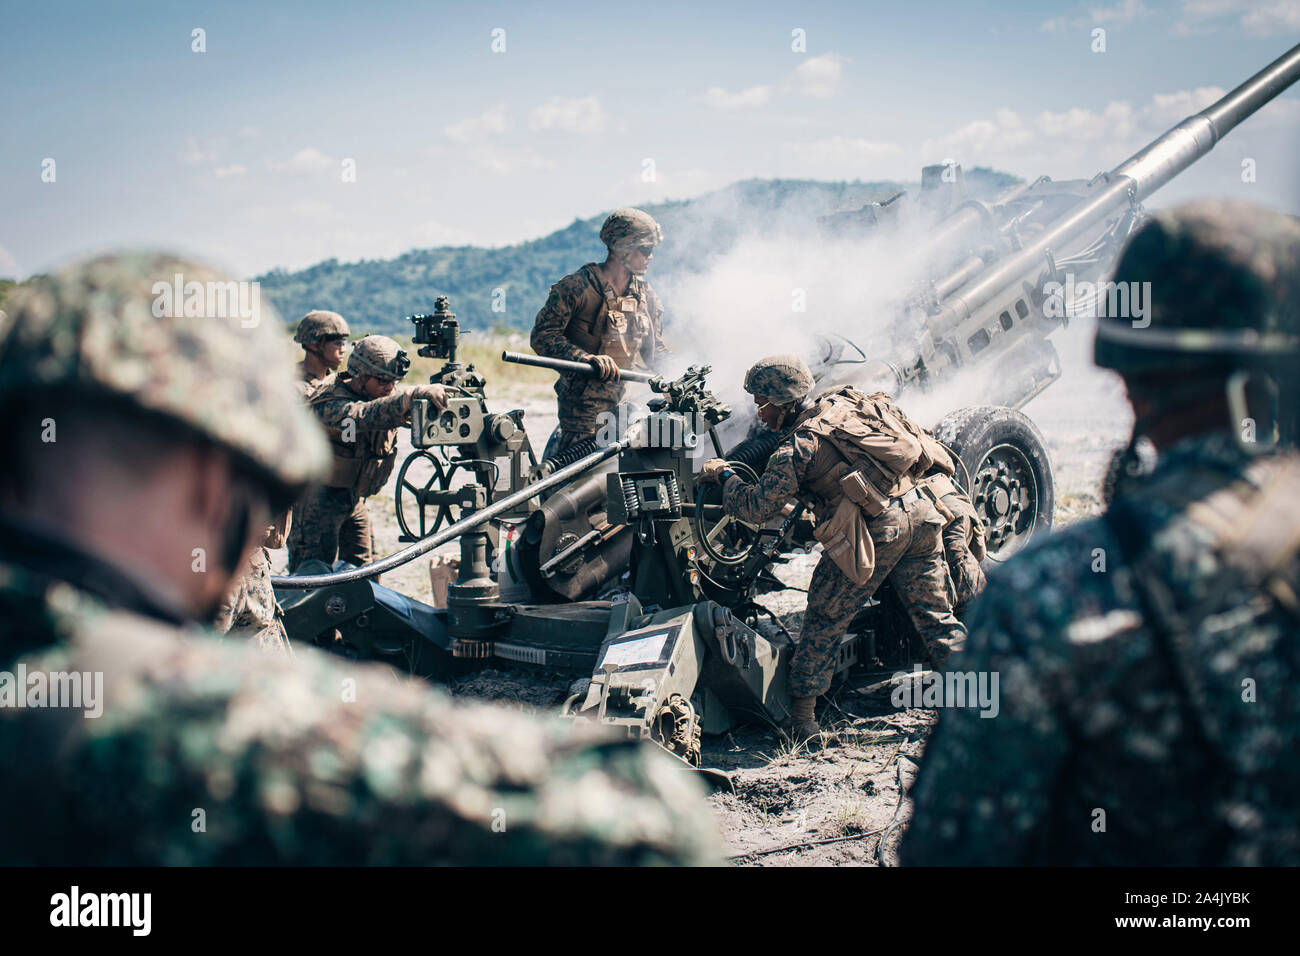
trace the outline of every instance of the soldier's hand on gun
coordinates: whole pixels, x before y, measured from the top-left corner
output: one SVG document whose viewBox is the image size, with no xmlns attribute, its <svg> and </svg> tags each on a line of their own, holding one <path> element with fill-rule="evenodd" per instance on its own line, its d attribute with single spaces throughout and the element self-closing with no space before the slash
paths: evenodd
<svg viewBox="0 0 1300 956">
<path fill-rule="evenodd" d="M 445 409 L 447 405 L 447 390 L 441 385 L 433 384 L 414 386 L 412 398 L 427 399 L 434 408 L 440 410 Z"/>
<path fill-rule="evenodd" d="M 601 381 L 611 381 L 618 378 L 620 369 L 613 357 L 606 355 L 593 355 L 587 361 L 596 370 Z"/>
<path fill-rule="evenodd" d="M 707 482 L 716 483 L 720 481 L 722 471 L 727 467 L 727 463 L 724 459 L 718 458 L 713 458 L 705 462 L 699 476 L 699 480 Z"/>
</svg>

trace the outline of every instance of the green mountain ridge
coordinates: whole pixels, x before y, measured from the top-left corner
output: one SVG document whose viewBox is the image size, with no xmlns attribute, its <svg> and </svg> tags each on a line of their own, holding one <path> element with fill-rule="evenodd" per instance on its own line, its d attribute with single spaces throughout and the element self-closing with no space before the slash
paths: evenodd
<svg viewBox="0 0 1300 956">
<path fill-rule="evenodd" d="M 544 237 L 504 247 L 447 246 L 413 250 L 395 258 L 342 263 L 333 258 L 299 271 L 272 270 L 256 278 L 265 296 L 285 320 L 293 322 L 312 309 L 330 309 L 344 314 L 355 334 L 410 332 L 406 315 L 432 311 L 436 296 L 447 295 L 463 329 L 530 328 L 553 283 L 588 261 L 600 261 L 605 255 L 597 234 L 606 214 L 576 219 L 571 224 Z M 877 182 L 824 182 L 804 180 L 746 180 L 693 199 L 644 205 L 663 227 L 666 240 L 656 253 L 650 279 L 660 292 L 670 291 L 675 275 L 701 271 L 712 257 L 725 253 L 743 234 L 768 230 L 813 234 L 819 217 L 860 208 L 870 201 L 881 201 L 905 189 L 914 194 L 917 183 Z M 990 197 L 1019 181 L 1015 176 L 983 168 L 964 172 L 968 196 Z"/>
</svg>

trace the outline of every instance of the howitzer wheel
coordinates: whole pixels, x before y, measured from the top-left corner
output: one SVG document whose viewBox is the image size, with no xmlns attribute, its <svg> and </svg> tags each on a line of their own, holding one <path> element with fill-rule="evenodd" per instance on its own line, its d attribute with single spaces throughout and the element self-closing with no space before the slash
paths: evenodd
<svg viewBox="0 0 1300 956">
<path fill-rule="evenodd" d="M 394 497 L 397 520 L 401 531 L 400 541 L 416 541 L 435 533 L 444 525 L 459 520 L 461 509 L 459 504 L 429 500 L 433 493 L 450 491 L 456 471 L 465 466 L 455 461 L 448 463 L 429 451 L 420 450 L 414 452 L 405 459 L 398 473 Z"/>
<path fill-rule="evenodd" d="M 1051 529 L 1054 512 L 1054 479 L 1042 434 L 1023 413 L 1006 406 L 978 406 L 955 411 L 935 425 L 934 435 L 958 455 L 972 486 L 966 490 L 984 525 L 988 560 L 1001 563 L 1025 546 L 1033 536 Z M 957 483 L 965 484 L 965 475 L 958 467 Z"/>
<path fill-rule="evenodd" d="M 705 554 L 717 564 L 728 565 L 742 564 L 748 559 L 759 540 L 760 528 L 726 514 L 716 522 L 707 521 L 704 517 L 706 507 L 716 507 L 722 503 L 722 490 L 720 484 L 701 481 L 697 483 L 696 508 L 692 521 L 697 541 Z M 757 483 L 759 477 L 749 465 L 739 461 L 729 461 L 727 465 L 743 479 L 751 483 Z"/>
</svg>

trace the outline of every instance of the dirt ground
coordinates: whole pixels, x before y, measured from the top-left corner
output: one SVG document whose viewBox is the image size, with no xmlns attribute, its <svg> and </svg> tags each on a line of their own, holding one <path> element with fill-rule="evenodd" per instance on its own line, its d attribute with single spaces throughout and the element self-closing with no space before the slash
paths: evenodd
<svg viewBox="0 0 1300 956">
<path fill-rule="evenodd" d="M 788 745 L 774 730 L 757 726 L 703 739 L 703 764 L 727 773 L 731 785 L 716 788 L 710 798 L 729 857 L 738 865 L 897 865 L 896 849 L 912 810 L 905 796 L 923 756 L 926 740 L 937 719 L 935 710 L 894 708 L 889 700 L 888 673 L 862 672 L 824 698 L 818 720 L 836 733 L 837 746 L 815 751 Z M 1023 409 L 1043 432 L 1052 459 L 1057 491 L 1055 522 L 1058 527 L 1100 512 L 1099 484 L 1110 455 L 1126 438 L 1132 421 L 1117 380 L 1091 368 L 1085 357 L 1087 330 L 1071 329 L 1069 338 L 1055 337 L 1065 368 L 1062 378 Z M 573 676 L 504 667 L 478 672 L 452 683 L 452 693 L 543 711 L 557 707 L 566 695 Z M 549 390 L 533 386 L 513 391 L 488 384 L 495 409 L 524 408 L 526 428 L 535 448 L 541 450 L 555 422 L 553 398 Z M 379 554 L 388 555 L 400 547 L 393 505 L 396 472 L 383 493 L 370 500 Z M 384 576 L 383 584 L 428 603 L 432 598 L 428 561 L 421 559 Z M 791 589 L 761 598 L 796 636 L 805 604 L 803 592 Z M 819 554 L 796 556 L 777 573 L 794 588 L 805 588 Z M 409 434 L 403 431 L 399 465 L 409 451 Z M 454 543 L 435 553 L 452 556 L 458 552 Z M 275 555 L 277 569 L 285 565 L 284 551 Z"/>
</svg>

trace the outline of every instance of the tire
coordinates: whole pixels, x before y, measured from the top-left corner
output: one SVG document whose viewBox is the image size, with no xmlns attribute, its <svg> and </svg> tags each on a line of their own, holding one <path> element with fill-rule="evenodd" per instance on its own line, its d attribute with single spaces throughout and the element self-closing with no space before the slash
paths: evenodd
<svg viewBox="0 0 1300 956">
<path fill-rule="evenodd" d="M 1054 479 L 1043 436 L 1029 418 L 1017 410 L 1003 406 L 975 406 L 955 411 L 944 417 L 934 428 L 934 435 L 961 459 L 956 481 L 967 491 L 986 528 L 987 561 L 1000 564 L 1029 543 L 1033 538 L 1051 530 L 1055 504 Z M 974 487 L 966 489 L 967 475 Z"/>
</svg>

